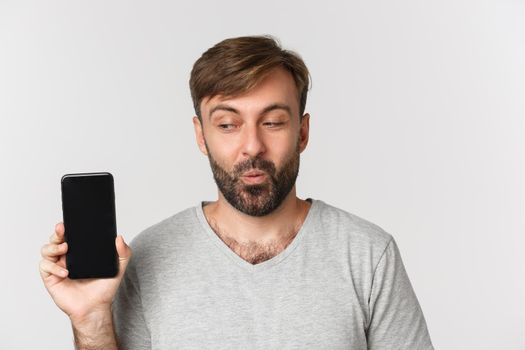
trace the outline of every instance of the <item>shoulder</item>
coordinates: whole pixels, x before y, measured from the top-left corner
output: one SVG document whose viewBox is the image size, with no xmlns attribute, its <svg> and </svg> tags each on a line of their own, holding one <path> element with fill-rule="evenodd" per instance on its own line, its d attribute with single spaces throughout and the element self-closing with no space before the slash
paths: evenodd
<svg viewBox="0 0 525 350">
<path fill-rule="evenodd" d="M 134 253 L 144 253 L 148 254 L 151 250 L 157 251 L 161 248 L 169 244 L 175 240 L 191 233 L 194 228 L 197 221 L 195 214 L 195 207 L 189 207 L 146 228 L 132 239 L 129 245 Z"/>
<path fill-rule="evenodd" d="M 340 241 L 346 241 L 352 245 L 352 248 L 363 249 L 367 250 L 371 248 L 375 250 L 384 250 L 394 237 L 377 224 L 369 220 L 345 210 L 329 204 L 321 200 L 317 200 L 319 205 L 319 218 L 320 224 L 324 231 L 332 237 Z"/>
</svg>

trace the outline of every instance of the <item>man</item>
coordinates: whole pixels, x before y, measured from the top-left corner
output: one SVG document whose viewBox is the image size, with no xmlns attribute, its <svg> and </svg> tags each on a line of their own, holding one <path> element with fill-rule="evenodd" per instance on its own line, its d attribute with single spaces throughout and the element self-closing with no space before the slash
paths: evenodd
<svg viewBox="0 0 525 350">
<path fill-rule="evenodd" d="M 310 75 L 302 59 L 295 53 L 283 50 L 272 37 L 240 37 L 225 40 L 206 51 L 195 63 L 191 73 L 190 86 L 196 115 L 193 120 L 197 143 L 202 153 L 208 157 L 218 190 L 218 199 L 213 202 L 203 201 L 144 230 L 127 246 L 120 237 L 116 241 L 121 263 L 119 275 L 115 279 L 80 282 L 58 275 L 67 246 L 56 245 L 63 241 L 63 226 L 59 224 L 50 244 L 43 246 L 42 277 L 55 302 L 71 319 L 76 343 L 79 348 L 134 349 L 433 349 L 423 314 L 406 272 L 396 243 L 392 236 L 373 223 L 316 199 L 298 199 L 295 184 L 298 173 L 300 154 L 307 147 L 310 115 L 304 112 Z"/>
</svg>

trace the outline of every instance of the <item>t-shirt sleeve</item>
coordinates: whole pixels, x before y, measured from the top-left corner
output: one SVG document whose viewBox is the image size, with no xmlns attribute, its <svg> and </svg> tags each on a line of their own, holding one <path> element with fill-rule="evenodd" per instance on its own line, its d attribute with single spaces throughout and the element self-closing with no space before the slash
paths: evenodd
<svg viewBox="0 0 525 350">
<path fill-rule="evenodd" d="M 372 283 L 371 294 L 369 300 L 370 322 L 367 332 L 368 349 L 377 350 L 383 349 L 396 350 L 434 350 L 423 313 L 407 274 L 396 242 L 391 238 L 376 267 Z"/>
<path fill-rule="evenodd" d="M 135 268 L 132 257 L 113 300 L 112 304 L 113 322 L 119 350 L 143 350 L 151 350 L 151 342 L 149 330 L 145 321 Z"/>
</svg>

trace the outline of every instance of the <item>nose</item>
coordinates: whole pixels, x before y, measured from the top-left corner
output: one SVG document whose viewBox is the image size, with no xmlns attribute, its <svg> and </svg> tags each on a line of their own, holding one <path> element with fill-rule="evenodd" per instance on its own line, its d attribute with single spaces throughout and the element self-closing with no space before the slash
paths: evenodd
<svg viewBox="0 0 525 350">
<path fill-rule="evenodd" d="M 256 157 L 264 153 L 266 150 L 264 142 L 256 125 L 250 125 L 246 124 L 243 131 L 244 132 L 243 139 L 243 155 L 251 157 Z"/>
</svg>

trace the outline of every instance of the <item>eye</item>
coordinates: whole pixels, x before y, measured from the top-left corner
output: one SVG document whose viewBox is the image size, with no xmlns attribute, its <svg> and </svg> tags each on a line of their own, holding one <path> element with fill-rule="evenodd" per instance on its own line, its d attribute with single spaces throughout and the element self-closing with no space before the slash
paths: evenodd
<svg viewBox="0 0 525 350">
<path fill-rule="evenodd" d="M 234 124 L 220 124 L 217 126 L 221 129 L 225 130 L 229 130 L 233 128 L 234 126 Z"/>
<path fill-rule="evenodd" d="M 263 124 L 266 125 L 267 125 L 271 128 L 277 127 L 284 124 L 284 122 L 267 122 Z"/>
</svg>

